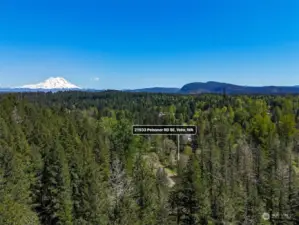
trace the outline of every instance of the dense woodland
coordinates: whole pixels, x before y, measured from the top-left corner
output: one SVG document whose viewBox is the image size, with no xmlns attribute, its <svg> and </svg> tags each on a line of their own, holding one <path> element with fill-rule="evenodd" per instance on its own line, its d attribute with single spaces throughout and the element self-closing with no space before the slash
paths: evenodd
<svg viewBox="0 0 299 225">
<path fill-rule="evenodd" d="M 104 225 L 204 224 L 299 224 L 299 96 L 269 96 L 185 95 L 130 93 L 109 91 L 100 93 L 76 92 L 6 94 L 0 95 L 0 225 Z M 176 156 L 177 142 L 176 136 L 137 136 L 132 134 L 132 124 L 183 124 L 196 125 L 198 132 L 191 141 L 181 137 L 180 144 L 181 157 L 178 163 Z"/>
</svg>

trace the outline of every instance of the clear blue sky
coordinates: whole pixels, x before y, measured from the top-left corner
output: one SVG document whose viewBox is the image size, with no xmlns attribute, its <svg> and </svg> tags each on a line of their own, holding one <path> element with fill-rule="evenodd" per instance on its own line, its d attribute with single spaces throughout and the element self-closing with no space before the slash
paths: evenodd
<svg viewBox="0 0 299 225">
<path fill-rule="evenodd" d="M 0 86 L 17 86 L 39 82 L 51 76 L 61 76 L 82 87 L 99 88 L 113 88 L 120 89 L 159 86 L 179 87 L 189 82 L 210 80 L 249 85 L 299 85 L 299 0 L 293 0 L 179 0 L 110 0 L 84 1 L 30 0 L 24 1 L 8 0 L 0 2 Z"/>
</svg>

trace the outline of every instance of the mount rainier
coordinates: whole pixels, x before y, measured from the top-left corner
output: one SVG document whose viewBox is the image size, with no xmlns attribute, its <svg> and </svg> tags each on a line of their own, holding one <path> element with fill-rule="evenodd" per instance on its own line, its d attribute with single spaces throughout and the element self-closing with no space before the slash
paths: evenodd
<svg viewBox="0 0 299 225">
<path fill-rule="evenodd" d="M 25 85 L 18 88 L 27 89 L 79 89 L 81 88 L 69 82 L 65 79 L 61 77 L 55 77 L 57 78 L 51 77 L 45 81 L 41 83 L 35 84 Z"/>
</svg>

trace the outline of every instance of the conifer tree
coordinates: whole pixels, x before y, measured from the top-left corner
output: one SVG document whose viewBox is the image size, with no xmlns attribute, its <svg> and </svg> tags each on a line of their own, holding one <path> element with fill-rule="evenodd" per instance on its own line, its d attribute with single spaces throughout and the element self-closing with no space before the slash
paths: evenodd
<svg viewBox="0 0 299 225">
<path fill-rule="evenodd" d="M 38 209 L 37 209 L 40 216 L 40 219 L 43 224 L 64 224 L 69 225 L 73 224 L 72 213 L 71 187 L 69 170 L 65 154 L 63 149 L 60 144 L 56 140 L 46 151 L 44 157 L 44 166 L 41 179 L 42 184 L 39 196 L 40 201 Z"/>
</svg>

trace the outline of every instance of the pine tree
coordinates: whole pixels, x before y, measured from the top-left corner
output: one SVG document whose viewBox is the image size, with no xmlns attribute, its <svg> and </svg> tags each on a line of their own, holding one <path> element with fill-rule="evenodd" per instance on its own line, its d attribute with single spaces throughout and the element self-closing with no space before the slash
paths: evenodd
<svg viewBox="0 0 299 225">
<path fill-rule="evenodd" d="M 73 224 L 72 217 L 71 185 L 70 180 L 70 176 L 67 162 L 65 154 L 63 149 L 57 141 L 46 150 L 44 157 L 44 166 L 41 179 L 41 188 L 39 196 L 40 201 L 37 210 L 40 216 L 41 222 L 44 224 L 64 224 L 69 225 Z"/>
<path fill-rule="evenodd" d="M 207 224 L 207 219 L 204 211 L 200 217 L 200 212 L 201 208 L 199 204 L 200 202 L 199 196 L 200 192 L 199 177 L 200 172 L 199 169 L 198 162 L 195 158 L 195 155 L 192 155 L 187 167 L 183 172 L 180 184 L 177 184 L 174 191 L 170 194 L 170 203 L 172 207 L 172 215 L 175 215 L 177 224 L 197 224 L 201 222 L 204 224 Z"/>
<path fill-rule="evenodd" d="M 134 196 L 137 202 L 138 206 L 138 218 L 141 224 L 145 224 L 149 225 L 152 224 L 156 224 L 156 218 L 157 220 L 160 205 L 160 201 L 158 197 L 158 192 L 156 184 L 156 178 L 154 173 L 153 168 L 151 168 L 149 164 L 147 164 L 142 155 L 142 153 L 138 153 L 135 159 L 133 174 L 133 181 L 135 185 Z"/>
</svg>

